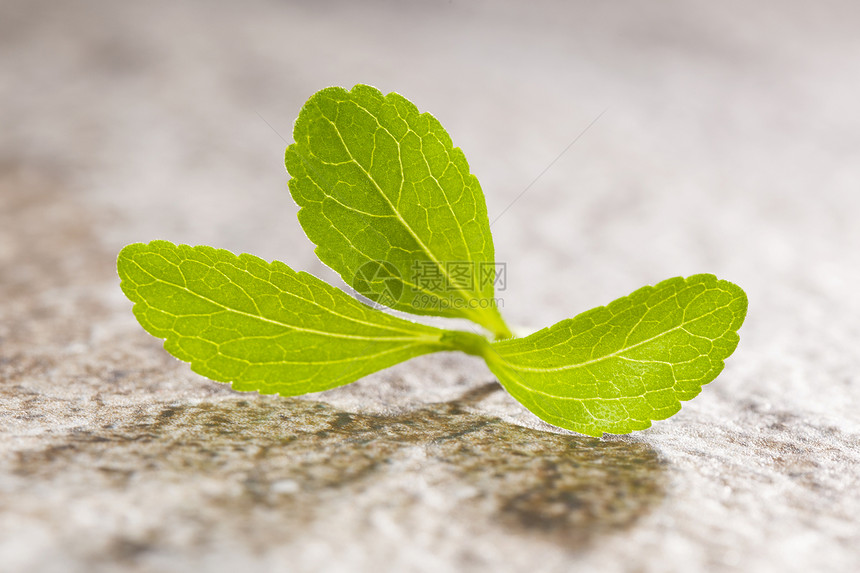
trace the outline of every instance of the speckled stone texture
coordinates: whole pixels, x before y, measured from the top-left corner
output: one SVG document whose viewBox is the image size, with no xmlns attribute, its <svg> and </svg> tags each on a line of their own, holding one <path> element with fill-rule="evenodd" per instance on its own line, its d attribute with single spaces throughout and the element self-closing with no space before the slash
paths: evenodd
<svg viewBox="0 0 860 573">
<path fill-rule="evenodd" d="M 535 3 L 470 2 L 370 3 L 54 2 L 7 0 L 0 5 L 0 572 L 199 571 L 860 571 L 860 296 L 860 88 L 858 3 L 846 1 Z M 362 83 L 403 94 L 441 119 L 485 188 L 498 259 L 508 264 L 503 313 L 521 330 L 537 329 L 671 276 L 711 272 L 744 286 L 751 303 L 739 348 L 720 377 L 674 417 L 638 434 L 596 440 L 562 432 L 541 423 L 500 390 L 481 360 L 453 353 L 422 357 L 336 390 L 295 400 L 241 394 L 192 374 L 137 325 L 115 277 L 115 255 L 125 243 L 159 238 L 255 253 L 341 284 L 315 257 L 296 220 L 282 161 L 292 122 L 305 99 L 321 87 Z M 535 177 L 603 111 L 601 118 L 534 183 Z"/>
</svg>

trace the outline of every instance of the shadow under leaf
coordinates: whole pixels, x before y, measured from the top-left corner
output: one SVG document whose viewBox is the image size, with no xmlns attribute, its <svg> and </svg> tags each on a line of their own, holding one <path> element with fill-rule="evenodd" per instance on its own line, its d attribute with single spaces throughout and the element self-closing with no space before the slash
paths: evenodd
<svg viewBox="0 0 860 573">
<path fill-rule="evenodd" d="M 284 521 L 284 532 L 311 522 L 322 512 L 367 511 L 350 505 L 362 492 L 382 480 L 397 478 L 389 497 L 392 503 L 419 505 L 425 502 L 410 484 L 420 482 L 422 487 L 451 497 L 450 519 L 469 520 L 482 529 L 501 526 L 513 534 L 535 536 L 576 550 L 603 534 L 628 528 L 663 499 L 665 487 L 663 463 L 649 445 L 633 441 L 608 441 L 525 428 L 463 409 L 466 405 L 499 387 L 495 384 L 478 388 L 459 400 L 435 404 L 401 414 L 389 415 L 344 412 L 316 401 L 264 397 L 165 407 L 155 418 L 145 416 L 96 431 L 71 433 L 44 450 L 19 452 L 15 472 L 29 478 L 61 480 L 71 467 L 90 472 L 90 487 L 131 490 L 141 483 L 187 483 L 191 480 L 215 480 L 235 493 L 210 496 L 231 518 L 253 523 L 256 509 L 274 510 Z"/>
</svg>

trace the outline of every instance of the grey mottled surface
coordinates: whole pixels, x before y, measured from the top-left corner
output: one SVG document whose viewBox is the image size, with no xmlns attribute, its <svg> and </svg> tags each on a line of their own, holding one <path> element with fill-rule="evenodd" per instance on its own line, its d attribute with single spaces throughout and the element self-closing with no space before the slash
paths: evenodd
<svg viewBox="0 0 860 573">
<path fill-rule="evenodd" d="M 9 0 L 0 5 L 0 571 L 533 571 L 846 571 L 860 569 L 860 377 L 860 67 L 859 8 L 852 2 L 495 3 L 188 3 L 56 3 Z M 320 265 L 297 224 L 282 164 L 283 148 L 302 102 L 319 87 L 360 83 L 402 93 L 437 116 L 464 150 L 487 195 L 491 221 L 597 116 L 607 113 L 493 225 L 498 259 L 509 265 L 504 314 L 523 329 L 538 328 L 670 276 L 710 271 L 747 289 L 751 306 L 738 349 L 722 375 L 676 416 L 636 435 L 595 440 L 559 433 L 536 420 L 502 392 L 479 360 L 444 354 L 417 359 L 340 389 L 296 400 L 241 395 L 191 374 L 137 326 L 114 278 L 114 256 L 124 243 L 161 238 L 255 253 L 336 281 L 335 274 Z"/>
</svg>

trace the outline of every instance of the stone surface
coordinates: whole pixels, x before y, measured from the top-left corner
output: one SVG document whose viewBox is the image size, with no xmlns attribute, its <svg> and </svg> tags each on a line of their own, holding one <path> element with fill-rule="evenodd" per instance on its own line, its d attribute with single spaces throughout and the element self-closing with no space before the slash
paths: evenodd
<svg viewBox="0 0 860 573">
<path fill-rule="evenodd" d="M 74 3 L 9 0 L 0 11 L 0 571 L 372 571 L 521 570 L 682 571 L 846 571 L 860 569 L 860 379 L 860 224 L 860 134 L 857 5 L 849 2 L 591 3 L 322 3 Z M 200 378 L 165 353 L 135 322 L 115 278 L 114 256 L 124 243 L 161 238 L 251 252 L 340 282 L 316 260 L 296 221 L 281 160 L 291 124 L 304 100 L 321 86 L 359 82 L 400 92 L 437 116 L 464 150 L 486 193 L 499 258 L 509 265 L 504 314 L 523 329 L 538 328 L 670 276 L 709 271 L 742 285 L 751 298 L 740 346 L 722 375 L 673 418 L 631 436 L 586 439 L 543 425 L 500 390 L 480 360 L 450 353 L 416 359 L 346 387 L 301 399 L 259 398 Z M 600 119 L 530 187 L 536 176 L 603 110 Z"/>
</svg>

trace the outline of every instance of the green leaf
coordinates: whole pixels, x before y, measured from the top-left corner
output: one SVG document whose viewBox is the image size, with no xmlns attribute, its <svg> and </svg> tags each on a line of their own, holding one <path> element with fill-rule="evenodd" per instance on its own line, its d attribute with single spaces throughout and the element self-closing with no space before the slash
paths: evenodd
<svg viewBox="0 0 860 573">
<path fill-rule="evenodd" d="M 743 322 L 747 307 L 747 296 L 738 286 L 710 275 L 696 275 L 685 279 L 678 277 L 639 290 L 606 306 L 593 309 L 524 338 L 492 343 L 485 354 L 488 365 L 511 395 L 542 419 L 557 426 L 595 436 L 601 436 L 603 432 L 624 433 L 648 428 L 653 420 L 665 419 L 680 410 L 680 402 L 696 397 L 703 385 L 713 380 L 723 368 L 725 359 L 734 351 L 739 340 L 736 332 Z"/>
<path fill-rule="evenodd" d="M 394 92 L 384 96 L 374 88 L 358 84 L 350 91 L 337 87 L 320 90 L 305 103 L 294 126 L 294 144 L 287 148 L 285 158 L 291 194 L 300 207 L 299 220 L 309 238 L 317 245 L 316 254 L 360 294 L 395 309 L 422 315 L 467 318 L 487 328 L 500 339 L 511 336 L 494 303 L 494 251 L 483 193 L 461 150 L 453 147 L 450 137 L 435 118 Z"/>
<path fill-rule="evenodd" d="M 439 351 L 456 350 L 482 357 L 510 394 L 547 423 L 594 436 L 645 429 L 655 420 L 668 418 L 717 376 L 736 346 L 747 308 L 746 294 L 736 285 L 709 275 L 670 279 L 520 339 L 512 339 L 494 301 L 495 261 L 484 196 L 463 155 L 436 119 L 394 92 L 385 96 L 370 86 L 359 85 L 350 90 L 329 87 L 317 93 L 303 106 L 285 157 L 292 195 L 300 207 L 299 219 L 321 260 L 339 273 L 358 293 L 392 308 L 416 314 L 471 319 L 504 340 L 493 343 L 471 332 L 443 330 L 397 318 L 370 307 L 310 275 L 245 254 L 158 241 L 129 245 L 120 252 L 117 263 L 123 291 L 135 303 L 133 312 L 147 332 L 165 340 L 165 349 L 204 376 L 233 384 L 235 389 L 294 395 L 331 389 L 413 357 Z"/>
<path fill-rule="evenodd" d="M 234 389 L 293 395 L 319 391 L 346 384 L 371 373 L 419 355 L 442 350 L 453 350 L 454 337 L 442 330 L 396 318 L 366 306 L 340 290 L 304 272 L 297 272 L 278 261 L 269 263 L 248 254 L 237 256 L 227 251 L 155 241 L 128 245 L 119 253 L 117 266 L 123 292 L 134 302 L 134 313 L 141 325 L 153 336 L 165 339 L 164 348 L 178 359 L 191 363 L 192 370 L 215 381 L 232 382 Z"/>
</svg>

